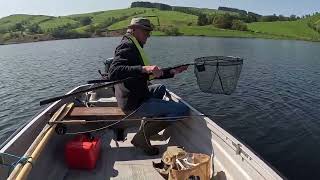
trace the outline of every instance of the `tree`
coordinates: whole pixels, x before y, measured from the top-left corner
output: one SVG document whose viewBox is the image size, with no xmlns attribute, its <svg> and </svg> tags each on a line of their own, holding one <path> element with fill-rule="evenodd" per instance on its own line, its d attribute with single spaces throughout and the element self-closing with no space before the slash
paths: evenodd
<svg viewBox="0 0 320 180">
<path fill-rule="evenodd" d="M 224 7 L 218 7 L 218 10 L 226 11 L 233 12 L 241 14 L 247 14 L 247 12 L 246 11 L 234 8 Z"/>
<path fill-rule="evenodd" d="M 94 32 L 98 29 L 97 26 L 91 24 L 86 30 L 86 32 L 92 33 L 96 33 Z"/>
<path fill-rule="evenodd" d="M 287 19 L 285 16 L 281 15 L 279 15 L 278 20 L 281 21 L 286 21 Z"/>
<path fill-rule="evenodd" d="M 63 39 L 80 38 L 84 38 L 89 37 L 91 36 L 87 33 L 80 33 L 76 31 L 67 29 L 68 28 L 58 27 L 60 28 L 56 28 L 52 30 L 50 34 L 55 38 L 59 39 Z"/>
<path fill-rule="evenodd" d="M 234 18 L 234 17 L 229 14 L 222 14 L 224 15 L 219 15 L 214 18 L 214 22 L 213 23 L 216 27 L 226 29 L 230 29 L 232 26 L 232 22 Z"/>
<path fill-rule="evenodd" d="M 165 32 L 166 35 L 171 36 L 177 36 L 182 34 L 180 33 L 178 28 L 176 27 L 168 26 L 170 27 L 163 28 L 163 30 L 161 31 Z"/>
<path fill-rule="evenodd" d="M 198 22 L 196 23 L 200 26 L 203 26 L 208 24 L 208 19 L 206 15 L 204 14 L 200 14 L 198 17 Z"/>
<path fill-rule="evenodd" d="M 86 17 L 82 17 L 80 20 L 80 24 L 84 26 L 91 24 L 92 20 L 91 17 L 85 16 Z"/>
<path fill-rule="evenodd" d="M 315 30 L 320 33 L 320 24 L 319 24 L 315 26 Z"/>
<path fill-rule="evenodd" d="M 27 28 L 29 32 L 33 34 L 37 34 L 42 33 L 42 31 L 39 25 L 37 24 L 32 24 L 27 27 Z"/>
<path fill-rule="evenodd" d="M 22 34 L 24 30 L 24 28 L 22 24 L 23 23 L 16 23 L 12 28 L 13 31 L 20 31 L 21 33 Z"/>
<path fill-rule="evenodd" d="M 232 23 L 231 29 L 235 30 L 246 31 L 248 30 L 247 26 L 243 21 L 239 20 L 233 20 Z"/>
<path fill-rule="evenodd" d="M 210 14 L 212 15 L 207 15 L 208 23 L 209 24 L 213 24 L 214 19 L 216 15 Z"/>
<path fill-rule="evenodd" d="M 275 15 L 263 16 L 259 19 L 263 22 L 270 22 L 279 20 L 278 16 L 277 16 L 274 14 Z"/>
<path fill-rule="evenodd" d="M 263 16 L 252 12 L 248 12 L 248 23 L 251 22 L 256 22 Z"/>
<path fill-rule="evenodd" d="M 5 33 L 9 31 L 5 28 L 0 28 L 0 34 L 4 34 Z"/>
<path fill-rule="evenodd" d="M 291 22 L 292 21 L 298 20 L 297 19 L 296 15 L 291 15 L 290 18 Z"/>
<path fill-rule="evenodd" d="M 132 2 L 131 4 L 131 8 L 136 7 L 152 8 L 156 8 L 160 10 L 172 10 L 172 7 L 170 5 L 159 3 L 143 2 L 137 1 L 139 2 Z"/>
</svg>

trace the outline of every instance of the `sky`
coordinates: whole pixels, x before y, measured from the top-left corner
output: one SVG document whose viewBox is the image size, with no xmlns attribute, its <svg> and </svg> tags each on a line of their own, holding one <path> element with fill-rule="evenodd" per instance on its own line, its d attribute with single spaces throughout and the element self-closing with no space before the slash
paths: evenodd
<svg viewBox="0 0 320 180">
<path fill-rule="evenodd" d="M 77 14 L 114 9 L 121 9 L 130 7 L 130 3 L 138 0 L 131 0 L 127 1 L 123 0 L 0 0 L 0 18 L 3 17 L 14 14 L 50 15 L 53 16 L 61 16 L 73 14 Z M 221 6 L 236 8 L 257 13 L 263 15 L 271 15 L 273 14 L 289 16 L 293 14 L 300 16 L 316 12 L 320 12 L 320 0 L 244 0 L 170 0 L 149 0 L 149 2 L 156 2 L 163 3 L 175 6 L 184 6 L 206 8 L 216 9 Z M 143 2 L 147 0 L 139 0 Z"/>
</svg>

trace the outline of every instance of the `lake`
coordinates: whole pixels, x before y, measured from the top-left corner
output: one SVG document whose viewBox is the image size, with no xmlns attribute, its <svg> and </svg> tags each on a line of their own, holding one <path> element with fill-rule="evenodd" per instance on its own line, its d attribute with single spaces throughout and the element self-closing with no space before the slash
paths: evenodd
<svg viewBox="0 0 320 180">
<path fill-rule="evenodd" d="M 197 57 L 217 55 L 228 56 L 239 56 L 244 58 L 244 64 L 236 92 L 229 96 L 223 95 L 214 95 L 202 93 L 198 88 L 192 67 L 186 72 L 172 79 L 158 81 L 183 98 L 201 112 L 210 116 L 217 123 L 249 146 L 289 179 L 320 179 L 318 168 L 320 159 L 320 43 L 297 41 L 227 38 L 189 37 L 151 37 L 145 48 L 153 64 L 164 67 L 191 62 Z M 98 69 L 103 70 L 103 61 L 107 58 L 113 56 L 114 49 L 119 42 L 121 37 L 114 38 L 104 38 L 65 40 L 9 45 L 0 46 L 0 70 L 1 74 L 0 85 L 0 142 L 2 142 L 19 127 L 43 109 L 39 104 L 40 100 L 55 96 L 62 95 L 77 85 L 84 84 L 88 80 L 99 78 Z"/>
</svg>

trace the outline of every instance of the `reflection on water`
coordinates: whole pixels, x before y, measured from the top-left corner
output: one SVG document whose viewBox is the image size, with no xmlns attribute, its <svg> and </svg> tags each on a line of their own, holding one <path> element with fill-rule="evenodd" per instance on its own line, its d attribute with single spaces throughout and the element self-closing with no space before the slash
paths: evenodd
<svg viewBox="0 0 320 180">
<path fill-rule="evenodd" d="M 244 58 L 244 63 L 236 92 L 229 96 L 205 94 L 199 90 L 192 66 L 185 74 L 180 74 L 174 79 L 159 81 L 192 104 L 195 108 L 212 117 L 217 123 L 247 144 L 277 169 L 290 179 L 318 179 L 320 172 L 316 171 L 320 160 L 320 109 L 320 60 L 320 43 L 296 41 L 224 38 L 189 37 L 152 37 L 146 48 L 152 62 L 163 67 L 192 62 L 197 57 L 217 55 L 230 56 L 239 56 Z M 113 56 L 113 50 L 121 38 L 97 38 L 91 39 L 65 40 L 0 46 L 0 70 L 1 74 L 0 85 L 0 110 L 0 142 L 4 141 L 13 131 L 41 110 L 39 106 L 39 101 L 47 98 L 63 94 L 75 86 L 99 77 L 97 69 L 103 69 L 103 59 Z"/>
</svg>

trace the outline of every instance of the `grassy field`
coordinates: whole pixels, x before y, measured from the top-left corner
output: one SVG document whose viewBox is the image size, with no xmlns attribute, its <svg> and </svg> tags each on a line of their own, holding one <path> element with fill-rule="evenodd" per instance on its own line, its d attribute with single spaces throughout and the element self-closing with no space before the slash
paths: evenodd
<svg viewBox="0 0 320 180">
<path fill-rule="evenodd" d="M 190 7 L 191 10 L 197 11 L 205 14 L 212 15 L 219 14 L 223 14 L 227 13 L 233 15 L 240 15 L 237 13 L 233 12 L 229 12 L 220 10 L 212 9 L 204 8 L 200 8 Z"/>
<path fill-rule="evenodd" d="M 306 19 L 312 23 L 317 24 L 319 25 L 320 23 L 320 14 L 319 13 L 315 15 L 308 18 Z"/>
<path fill-rule="evenodd" d="M 143 8 L 128 8 L 127 9 L 123 9 L 104 11 L 91 13 L 75 15 L 66 16 L 69 18 L 74 18 L 87 16 L 92 18 L 92 23 L 96 25 L 99 24 L 105 23 L 107 21 L 112 19 L 113 18 L 117 19 L 120 18 L 127 16 L 133 16 L 144 13 L 144 12 L 149 10 L 151 9 Z"/>
<path fill-rule="evenodd" d="M 56 17 L 40 15 L 13 15 L 6 17 L 0 19 L 0 43 L 4 43 L 12 37 L 16 39 L 24 38 L 26 36 L 30 37 L 27 31 L 23 32 L 13 32 L 10 28 L 14 27 L 17 23 L 22 23 L 26 30 L 30 24 L 37 24 L 45 34 L 42 35 L 47 35 L 51 30 L 63 27 L 67 27 L 78 33 L 93 33 L 92 28 L 100 28 L 100 31 L 111 31 L 126 28 L 132 18 L 139 16 L 155 16 L 159 17 L 160 27 L 158 23 L 158 19 L 154 17 L 150 17 L 150 19 L 155 26 L 156 30 L 151 35 L 160 36 L 166 35 L 168 28 L 174 28 L 178 31 L 180 35 L 193 36 L 205 36 L 228 37 L 266 38 L 279 39 L 293 39 L 313 41 L 320 41 L 320 33 L 308 26 L 308 23 L 320 26 L 320 14 L 295 21 L 261 22 L 251 23 L 247 24 L 249 31 L 238 31 L 221 29 L 217 28 L 212 25 L 202 26 L 197 25 L 198 16 L 175 11 L 162 11 L 157 9 L 147 8 L 128 8 L 124 9 L 104 11 Z M 194 11 L 210 14 L 218 14 L 225 13 L 227 12 L 203 8 L 190 8 Z M 88 25 L 82 25 L 80 19 L 84 17 L 90 17 L 92 22 Z M 49 36 L 45 36 L 46 38 L 50 38 Z"/>
<path fill-rule="evenodd" d="M 5 30 L 13 26 L 17 23 L 26 23 L 31 24 L 36 23 L 38 24 L 45 21 L 56 18 L 56 17 L 49 16 L 37 15 L 24 15 L 20 14 L 22 15 L 13 15 L 5 17 L 0 19 L 0 29 L 4 29 Z"/>
<path fill-rule="evenodd" d="M 80 23 L 79 22 L 74 20 L 67 17 L 56 17 L 58 18 L 51 19 L 47 21 L 40 23 L 39 25 L 43 31 L 47 32 L 52 29 L 56 28 L 63 27 L 69 24 L 72 26 L 76 27 L 80 25 Z"/>
<path fill-rule="evenodd" d="M 312 16 L 312 17 L 295 21 L 289 21 L 267 22 L 263 22 L 249 23 L 248 26 L 249 30 L 250 30 L 257 33 L 261 33 L 269 35 L 274 35 L 279 36 L 285 38 L 293 39 L 312 40 L 320 40 L 320 33 L 319 33 L 308 26 L 308 22 L 316 23 L 320 23 L 320 16 Z"/>
<path fill-rule="evenodd" d="M 147 9 L 145 13 L 139 15 L 142 16 L 158 16 L 159 18 L 160 27 L 175 26 L 180 27 L 178 26 L 183 26 L 188 24 L 192 25 L 196 25 L 197 23 L 197 16 L 183 13 L 174 11 L 162 11 L 155 9 Z M 130 17 L 125 20 L 115 23 L 108 27 L 109 30 L 113 30 L 125 28 L 129 24 L 131 19 L 134 16 Z M 159 25 L 156 17 L 150 17 L 151 23 L 157 26 Z"/>
</svg>

